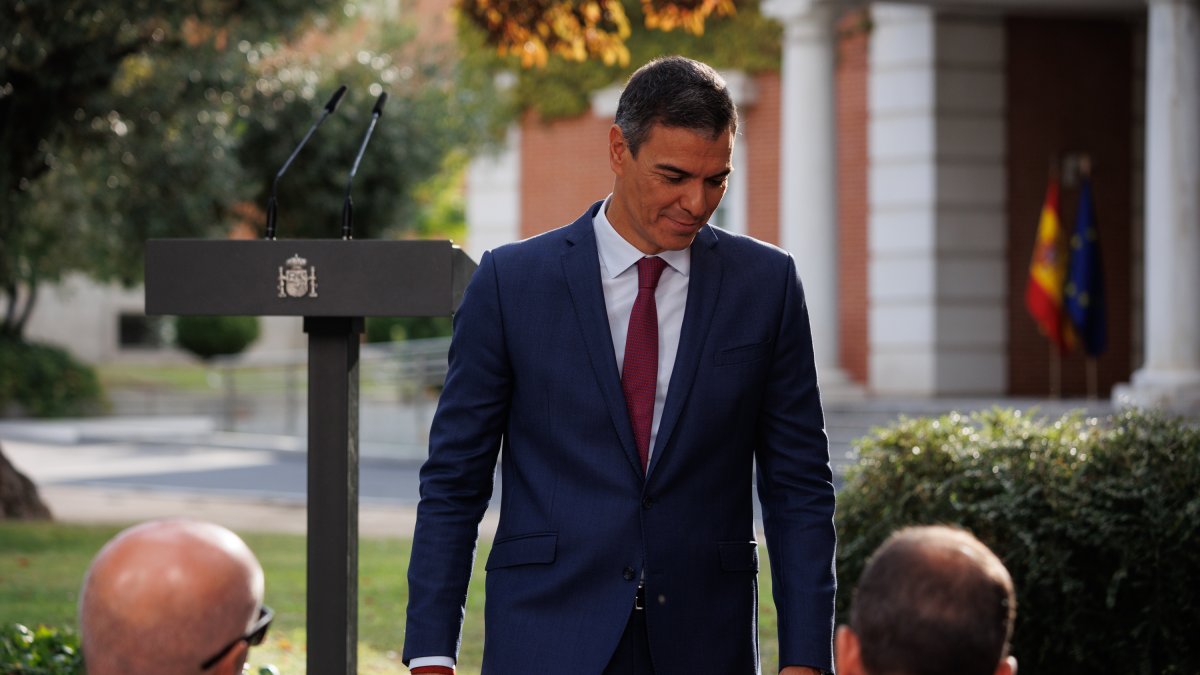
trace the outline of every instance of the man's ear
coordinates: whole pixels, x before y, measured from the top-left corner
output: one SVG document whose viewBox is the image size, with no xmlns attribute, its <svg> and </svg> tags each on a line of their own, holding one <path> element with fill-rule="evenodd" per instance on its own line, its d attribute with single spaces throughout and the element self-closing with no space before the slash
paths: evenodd
<svg viewBox="0 0 1200 675">
<path fill-rule="evenodd" d="M 610 127 L 609 136 L 609 153 L 610 167 L 614 174 L 618 176 L 622 175 L 631 156 L 622 131 L 618 125 L 614 124 Z"/>
<path fill-rule="evenodd" d="M 857 636 L 848 625 L 842 625 L 837 628 L 835 644 L 836 666 L 839 675 L 865 675 L 861 659 L 860 642 Z"/>
<path fill-rule="evenodd" d="M 216 675 L 241 675 L 249 650 L 249 646 L 244 640 L 241 641 L 224 656 L 215 666 L 212 671 Z"/>
<path fill-rule="evenodd" d="M 1012 656 L 1008 656 L 999 663 L 996 670 L 995 675 L 1017 675 L 1017 660 Z"/>
</svg>

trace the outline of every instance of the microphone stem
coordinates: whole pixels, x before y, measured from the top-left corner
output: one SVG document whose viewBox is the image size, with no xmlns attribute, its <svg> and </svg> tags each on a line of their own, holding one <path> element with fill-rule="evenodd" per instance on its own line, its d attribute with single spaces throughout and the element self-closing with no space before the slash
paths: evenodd
<svg viewBox="0 0 1200 675">
<path fill-rule="evenodd" d="M 352 211 L 351 189 L 353 181 L 365 152 L 368 143 L 381 113 L 376 112 L 372 114 L 371 120 L 350 172 L 346 186 L 343 213 L 342 236 L 344 240 L 352 239 L 353 220 Z"/>
<path fill-rule="evenodd" d="M 277 189 L 279 181 L 298 155 L 300 151 L 323 121 L 328 117 L 331 111 L 326 108 L 312 125 L 275 176 L 272 185 L 271 193 L 268 205 L 268 213 L 265 239 L 274 240 L 276 231 Z"/>
</svg>

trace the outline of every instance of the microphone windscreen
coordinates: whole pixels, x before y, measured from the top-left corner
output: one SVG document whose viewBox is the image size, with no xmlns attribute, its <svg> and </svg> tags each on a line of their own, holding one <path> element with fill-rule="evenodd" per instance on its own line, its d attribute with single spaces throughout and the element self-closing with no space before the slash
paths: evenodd
<svg viewBox="0 0 1200 675">
<path fill-rule="evenodd" d="M 347 87 L 345 85 L 341 85 L 333 95 L 325 106 L 326 111 L 331 114 L 335 111 L 341 99 L 347 91 Z"/>
</svg>

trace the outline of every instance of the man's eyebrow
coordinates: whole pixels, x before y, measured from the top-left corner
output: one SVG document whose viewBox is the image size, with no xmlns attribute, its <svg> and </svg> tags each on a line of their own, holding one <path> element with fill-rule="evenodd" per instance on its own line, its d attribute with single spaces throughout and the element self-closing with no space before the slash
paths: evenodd
<svg viewBox="0 0 1200 675">
<path fill-rule="evenodd" d="M 691 176 L 691 173 L 683 169 L 667 163 L 656 163 L 655 168 L 661 171 L 687 176 Z"/>
<path fill-rule="evenodd" d="M 695 175 L 690 172 L 683 169 L 667 163 L 657 163 L 654 167 L 661 171 L 677 174 L 681 176 L 688 177 Z M 732 173 L 732 167 L 728 167 L 723 170 L 706 178 L 723 178 Z"/>
</svg>

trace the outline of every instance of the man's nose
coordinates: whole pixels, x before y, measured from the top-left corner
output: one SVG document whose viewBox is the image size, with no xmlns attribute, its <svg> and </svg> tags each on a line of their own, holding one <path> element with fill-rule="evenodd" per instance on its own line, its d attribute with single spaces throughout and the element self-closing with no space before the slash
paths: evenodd
<svg viewBox="0 0 1200 675">
<path fill-rule="evenodd" d="M 679 202 L 682 209 L 693 217 L 697 217 L 703 214 L 705 209 L 705 195 L 704 186 L 702 181 L 689 181 L 684 188 Z"/>
</svg>

